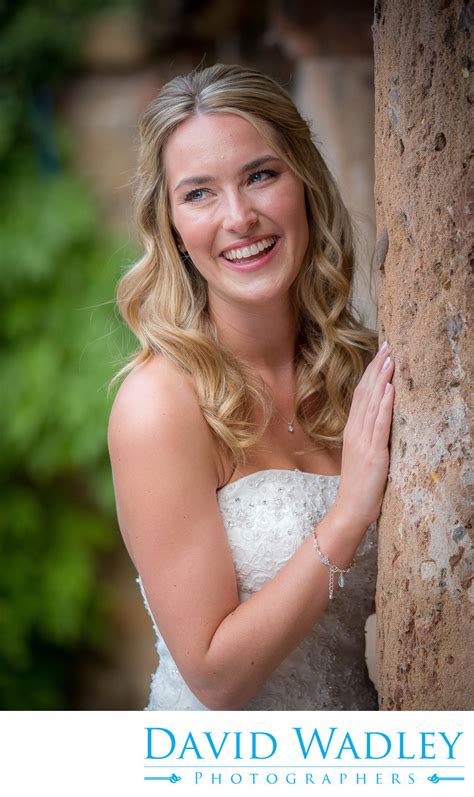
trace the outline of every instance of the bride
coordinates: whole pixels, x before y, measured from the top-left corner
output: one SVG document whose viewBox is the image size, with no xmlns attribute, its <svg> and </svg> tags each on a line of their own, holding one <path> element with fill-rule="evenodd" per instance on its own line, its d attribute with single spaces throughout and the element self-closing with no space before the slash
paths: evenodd
<svg viewBox="0 0 474 797">
<path fill-rule="evenodd" d="M 152 679 L 149 709 L 376 709 L 376 695 L 365 668 L 364 623 L 374 606 L 376 529 L 388 473 L 394 363 L 384 344 L 376 354 L 376 335 L 357 321 L 349 305 L 354 263 L 350 221 L 335 184 L 311 138 L 310 132 L 286 92 L 265 75 L 239 66 L 218 65 L 171 80 L 143 115 L 137 212 L 145 254 L 120 281 L 118 307 L 141 345 L 139 353 L 120 374 L 127 373 L 114 401 L 109 424 L 109 443 L 119 523 L 158 636 L 159 667 Z"/>
</svg>

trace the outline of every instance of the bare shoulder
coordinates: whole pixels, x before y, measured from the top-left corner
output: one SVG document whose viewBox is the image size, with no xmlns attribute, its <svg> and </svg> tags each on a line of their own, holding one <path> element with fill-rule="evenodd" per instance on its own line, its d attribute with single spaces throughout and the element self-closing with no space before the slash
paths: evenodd
<svg viewBox="0 0 474 797">
<path fill-rule="evenodd" d="M 213 437 L 202 415 L 193 386 L 192 379 L 176 366 L 161 356 L 155 356 L 130 372 L 120 387 L 114 400 L 110 416 L 108 432 L 109 451 L 113 460 L 116 449 L 138 446 L 142 443 L 153 445 L 166 455 L 166 450 L 171 447 L 176 452 L 183 448 L 189 453 L 190 447 L 197 447 L 203 458 L 207 457 L 217 465 L 218 458 Z"/>
<path fill-rule="evenodd" d="M 201 412 L 191 379 L 176 366 L 160 357 L 156 357 L 139 366 L 130 373 L 119 388 L 112 407 L 108 431 L 108 442 L 119 524 L 126 544 L 133 559 L 137 561 L 137 540 L 145 524 L 155 531 L 146 533 L 149 540 L 164 524 L 168 530 L 174 527 L 183 507 L 189 502 L 190 507 L 201 506 L 202 500 L 213 506 L 221 477 L 216 445 L 212 434 Z"/>
<path fill-rule="evenodd" d="M 205 499 L 211 504 L 215 503 L 216 491 L 222 478 L 216 443 L 200 409 L 191 379 L 178 368 L 161 357 L 155 357 L 133 370 L 120 386 L 111 409 L 108 431 L 108 442 L 119 525 L 132 558 L 136 558 L 133 552 L 137 531 L 144 520 L 158 529 L 169 508 L 168 529 L 188 500 L 194 507 Z"/>
<path fill-rule="evenodd" d="M 199 421 L 199 406 L 193 389 L 191 380 L 185 373 L 161 356 L 156 356 L 133 369 L 127 376 L 121 385 L 114 400 L 110 417 L 110 428 L 112 432 L 125 423 L 127 427 L 139 431 L 141 427 L 147 429 L 148 425 L 173 421 L 180 417 L 183 410 L 187 410 L 184 420 L 190 415 Z"/>
</svg>

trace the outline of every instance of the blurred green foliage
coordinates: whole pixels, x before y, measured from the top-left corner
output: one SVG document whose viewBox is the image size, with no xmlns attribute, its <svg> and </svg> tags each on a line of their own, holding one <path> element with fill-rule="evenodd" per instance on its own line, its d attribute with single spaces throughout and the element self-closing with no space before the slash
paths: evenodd
<svg viewBox="0 0 474 797">
<path fill-rule="evenodd" d="M 0 707 L 4 709 L 67 709 L 75 656 L 86 648 L 99 649 L 107 644 L 106 611 L 108 595 L 98 576 L 100 556 L 117 542 L 114 505 L 106 442 L 107 417 L 111 406 L 106 392 L 110 378 L 132 345 L 114 310 L 113 295 L 120 268 L 133 256 L 103 231 L 99 215 L 84 185 L 71 171 L 61 139 L 67 140 L 55 119 L 55 93 L 77 64 L 84 13 L 108 4 L 98 1 L 18 2 L 0 5 L 0 61 L 4 65 L 0 82 L 0 313 L 0 360 L 3 430 L 0 456 Z"/>
</svg>

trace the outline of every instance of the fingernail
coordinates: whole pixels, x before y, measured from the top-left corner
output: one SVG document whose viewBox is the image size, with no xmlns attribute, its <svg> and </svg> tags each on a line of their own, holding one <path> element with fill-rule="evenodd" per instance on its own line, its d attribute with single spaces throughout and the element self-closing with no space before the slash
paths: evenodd
<svg viewBox="0 0 474 797">
<path fill-rule="evenodd" d="M 388 382 L 385 388 L 385 395 L 388 395 L 390 392 L 392 386 L 390 382 Z"/>
<path fill-rule="evenodd" d="M 385 360 L 382 369 L 382 371 L 386 371 L 389 367 L 391 360 L 392 359 L 388 356 Z"/>
<path fill-rule="evenodd" d="M 386 351 L 388 345 L 387 341 L 384 341 L 379 350 L 379 354 L 380 354 Z"/>
</svg>

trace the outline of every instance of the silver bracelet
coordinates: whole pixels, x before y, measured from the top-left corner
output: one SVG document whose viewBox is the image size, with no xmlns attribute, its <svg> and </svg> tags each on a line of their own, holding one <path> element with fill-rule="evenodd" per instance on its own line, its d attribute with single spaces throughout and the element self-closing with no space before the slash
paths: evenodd
<svg viewBox="0 0 474 797">
<path fill-rule="evenodd" d="M 344 569 L 340 568 L 336 565 L 331 563 L 328 557 L 322 553 L 317 539 L 316 530 L 313 528 L 312 535 L 314 547 L 319 557 L 323 564 L 329 567 L 329 599 L 332 600 L 334 593 L 334 576 L 337 572 L 339 574 L 338 581 L 339 588 L 343 588 L 345 582 L 344 575 L 350 571 L 353 565 L 353 561 L 350 566 Z"/>
</svg>

